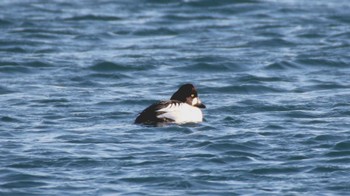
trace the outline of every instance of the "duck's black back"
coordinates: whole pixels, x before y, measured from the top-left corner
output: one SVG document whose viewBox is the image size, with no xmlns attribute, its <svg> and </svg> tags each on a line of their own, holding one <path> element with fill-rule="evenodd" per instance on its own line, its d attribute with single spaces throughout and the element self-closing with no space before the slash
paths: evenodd
<svg viewBox="0 0 350 196">
<path fill-rule="evenodd" d="M 157 118 L 157 116 L 162 114 L 164 112 L 158 112 L 158 110 L 159 110 L 166 107 L 170 104 L 177 103 L 181 103 L 180 101 L 174 100 L 171 100 L 167 101 L 162 101 L 155 103 L 151 105 L 141 112 L 137 118 L 135 119 L 135 123 L 138 124 L 153 124 L 161 122 L 170 122 L 174 121 L 172 119 L 164 118 Z"/>
</svg>

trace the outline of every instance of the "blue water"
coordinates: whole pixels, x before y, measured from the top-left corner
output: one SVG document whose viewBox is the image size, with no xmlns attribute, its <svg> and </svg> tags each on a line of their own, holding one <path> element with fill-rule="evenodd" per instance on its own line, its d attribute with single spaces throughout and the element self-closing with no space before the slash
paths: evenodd
<svg viewBox="0 0 350 196">
<path fill-rule="evenodd" d="M 122 0 L 80 1 L 58 0 L 1 0 L 0 8 L 0 195 L 347 195 L 350 191 L 350 6 L 349 0 L 287 0 L 283 1 L 261 0 L 214 1 L 210 0 Z M 173 125 L 154 127 L 134 125 L 133 122 L 138 113 L 153 102 L 169 98 L 180 85 L 191 82 L 197 87 L 201 100 L 207 107 L 204 111 L 205 121 L 199 124 Z"/>
</svg>

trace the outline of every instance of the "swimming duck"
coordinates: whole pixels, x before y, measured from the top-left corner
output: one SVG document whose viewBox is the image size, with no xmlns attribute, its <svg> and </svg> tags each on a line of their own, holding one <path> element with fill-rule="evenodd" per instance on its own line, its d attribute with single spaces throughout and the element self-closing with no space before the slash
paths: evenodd
<svg viewBox="0 0 350 196">
<path fill-rule="evenodd" d="M 164 101 L 160 101 L 151 105 L 141 112 L 138 116 L 135 121 L 136 124 L 145 124 L 170 123 L 182 124 L 185 123 L 198 123 L 203 121 L 203 116 L 202 112 L 200 108 L 206 108 L 205 104 L 202 104 L 198 96 L 197 90 L 195 88 L 192 84 L 184 84 L 171 96 L 170 100 Z"/>
</svg>

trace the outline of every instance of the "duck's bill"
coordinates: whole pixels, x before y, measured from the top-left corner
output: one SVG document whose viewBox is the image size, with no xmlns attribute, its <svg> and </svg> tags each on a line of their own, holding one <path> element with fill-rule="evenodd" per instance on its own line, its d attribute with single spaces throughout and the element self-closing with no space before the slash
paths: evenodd
<svg viewBox="0 0 350 196">
<path fill-rule="evenodd" d="M 206 106 L 204 104 L 201 103 L 194 105 L 199 108 L 206 108 Z"/>
</svg>

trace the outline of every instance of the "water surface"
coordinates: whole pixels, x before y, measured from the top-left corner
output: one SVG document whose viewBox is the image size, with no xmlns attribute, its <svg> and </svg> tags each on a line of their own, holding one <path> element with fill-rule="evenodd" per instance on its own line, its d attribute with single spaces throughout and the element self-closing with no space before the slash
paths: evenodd
<svg viewBox="0 0 350 196">
<path fill-rule="evenodd" d="M 350 25 L 349 2 L 345 0 L 322 1 L 290 0 L 283 1 L 261 0 L 218 1 L 204 0 L 183 0 L 91 1 L 76 1 L 56 0 L 48 2 L 39 0 L 17 1 L 0 1 L 0 109 L 0 195 L 231 195 L 347 195 L 350 190 L 350 100 Z M 153 102 L 169 98 L 180 85 L 189 82 L 196 85 L 201 99 L 207 107 L 204 111 L 205 122 L 198 124 L 147 127 L 132 124 L 138 113 Z"/>
</svg>

